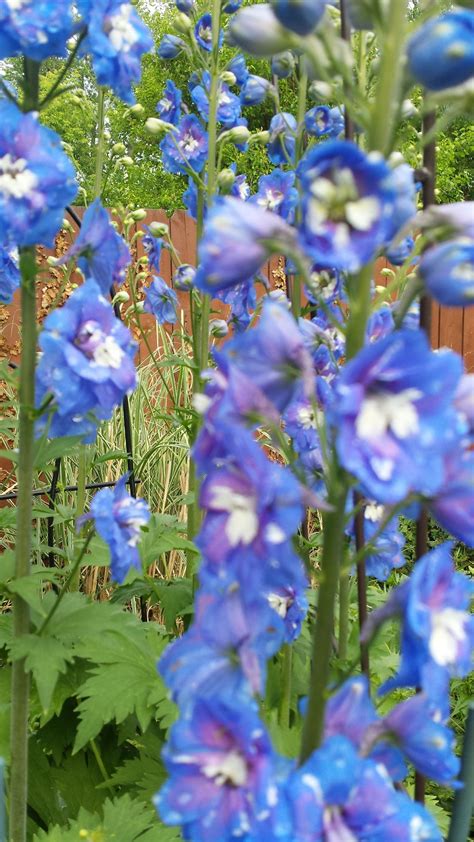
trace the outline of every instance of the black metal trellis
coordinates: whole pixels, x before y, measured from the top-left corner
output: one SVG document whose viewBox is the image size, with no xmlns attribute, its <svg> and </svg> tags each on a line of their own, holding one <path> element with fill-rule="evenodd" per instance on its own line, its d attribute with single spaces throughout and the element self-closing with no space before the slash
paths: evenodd
<svg viewBox="0 0 474 842">
<path fill-rule="evenodd" d="M 129 475 L 127 481 L 131 496 L 136 498 L 138 480 L 135 475 L 133 452 L 133 443 L 129 397 L 125 395 L 122 404 L 122 408 L 125 443 L 127 454 L 127 466 Z M 50 486 L 42 489 L 33 489 L 32 496 L 40 496 L 47 495 L 49 499 L 49 508 L 53 511 L 57 494 L 62 460 L 59 456 L 55 461 Z M 47 520 L 47 535 L 48 545 L 51 549 L 48 554 L 46 566 L 53 567 L 55 563 L 54 542 L 54 518 L 52 514 Z M 99 490 L 103 488 L 116 486 L 116 481 L 85 484 L 85 488 Z M 65 210 L 80 230 L 82 224 L 79 215 L 68 205 Z M 18 496 L 16 491 L 0 495 L 0 502 L 15 500 Z M 146 604 L 140 599 L 142 620 L 147 620 Z M 114 303 L 115 316 L 122 322 L 119 303 Z M 79 490 L 77 485 L 67 486 L 61 490 L 72 492 Z M 115 288 L 112 284 L 110 291 L 110 295 L 112 302 L 115 295 Z M 9 362 L 10 367 L 17 368 L 15 363 Z"/>
</svg>

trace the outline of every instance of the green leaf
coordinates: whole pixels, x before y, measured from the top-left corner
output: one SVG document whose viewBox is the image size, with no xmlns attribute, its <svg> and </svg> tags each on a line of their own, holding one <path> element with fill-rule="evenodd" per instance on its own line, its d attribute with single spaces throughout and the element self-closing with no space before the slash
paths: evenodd
<svg viewBox="0 0 474 842">
<path fill-rule="evenodd" d="M 175 519 L 170 523 L 164 516 L 154 515 L 146 529 L 142 530 L 142 535 L 139 547 L 141 559 L 144 566 L 148 567 L 163 553 L 178 549 L 184 550 L 189 553 L 198 554 L 198 550 L 192 542 L 185 538 L 179 530 Z"/>
<path fill-rule="evenodd" d="M 192 608 L 193 602 L 193 587 L 191 579 L 183 578 L 178 578 L 167 581 L 154 581 L 154 591 L 158 595 L 163 612 L 167 630 L 172 630 L 175 624 L 176 618 L 186 609 Z"/>
<path fill-rule="evenodd" d="M 69 648 L 64 645 L 60 640 L 51 637 L 28 634 L 14 639 L 11 644 L 10 653 L 12 660 L 18 660 L 24 658 L 27 670 L 32 672 L 38 691 L 39 699 L 44 711 L 48 710 L 58 677 L 66 671 L 67 663 L 72 661 L 74 656 Z"/>
<path fill-rule="evenodd" d="M 34 466 L 36 469 L 44 467 L 59 457 L 70 455 L 81 442 L 82 436 L 68 436 L 66 437 L 58 438 L 48 441 L 43 438 L 38 440 L 35 445 Z"/>
<path fill-rule="evenodd" d="M 109 461 L 118 460 L 123 460 L 127 459 L 129 455 L 126 451 L 120 450 L 111 450 L 106 453 L 99 456 L 95 457 L 92 463 L 93 466 Z"/>
</svg>

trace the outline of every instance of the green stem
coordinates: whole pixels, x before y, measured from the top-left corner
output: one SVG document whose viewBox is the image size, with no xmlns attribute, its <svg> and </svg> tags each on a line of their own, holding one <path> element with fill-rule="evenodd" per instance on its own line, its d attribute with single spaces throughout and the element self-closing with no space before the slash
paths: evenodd
<svg viewBox="0 0 474 842">
<path fill-rule="evenodd" d="M 349 622 L 350 588 L 350 581 L 349 570 L 342 567 L 339 582 L 339 623 L 338 646 L 338 652 L 339 658 L 345 660 L 348 654 Z"/>
<path fill-rule="evenodd" d="M 367 323 L 370 314 L 371 298 L 371 284 L 373 272 L 373 264 L 371 263 L 363 268 L 358 275 L 350 276 L 348 280 L 348 290 L 350 302 L 350 312 L 347 326 L 346 339 L 346 356 L 348 360 L 354 357 L 363 346 L 365 341 L 365 335 Z"/>
<path fill-rule="evenodd" d="M 98 134 L 97 138 L 96 159 L 94 190 L 94 198 L 100 197 L 102 192 L 103 167 L 104 163 L 105 143 L 105 89 L 100 86 L 98 98 Z"/>
<path fill-rule="evenodd" d="M 460 779 L 463 786 L 456 791 L 451 822 L 447 842 L 465 842 L 469 837 L 469 833 L 474 804 L 474 702 L 469 705 L 462 756 Z"/>
<path fill-rule="evenodd" d="M 39 104 L 39 110 L 41 110 L 54 98 L 57 91 L 72 65 L 76 57 L 82 42 L 87 34 L 85 28 L 80 34 L 73 49 L 70 54 L 62 70 L 53 85 Z"/>
<path fill-rule="evenodd" d="M 390 153 L 393 140 L 395 119 L 399 105 L 401 84 L 404 70 L 402 51 L 405 35 L 407 19 L 407 0 L 392 0 L 389 5 L 387 20 L 383 36 L 383 45 L 377 89 L 373 107 L 371 125 L 368 135 L 368 145 L 370 150 L 378 150 L 385 156 Z"/>
<path fill-rule="evenodd" d="M 69 574 L 64 583 L 52 607 L 38 631 L 38 635 L 41 636 L 44 632 L 57 611 L 65 595 L 69 589 L 71 584 L 75 578 L 76 574 L 80 567 L 81 562 L 87 550 L 93 535 L 92 530 L 85 539 L 82 547 L 75 562 L 74 562 Z"/>
<path fill-rule="evenodd" d="M 332 507 L 331 511 L 323 513 L 323 545 L 321 565 L 321 577 L 313 642 L 311 676 L 307 715 L 304 723 L 300 762 L 304 763 L 321 742 L 323 734 L 327 687 L 330 671 L 330 662 L 334 622 L 334 609 L 339 580 L 341 561 L 344 549 L 344 532 L 341 526 L 344 520 L 345 505 L 347 494 L 347 482 L 342 474 L 333 470 L 334 475 L 330 484 L 329 497 L 328 501 Z"/>
<path fill-rule="evenodd" d="M 32 497 L 34 472 L 33 463 L 36 345 L 36 300 L 35 296 L 36 264 L 35 247 L 20 249 L 21 287 L 22 349 L 19 392 L 19 444 L 18 487 L 15 562 L 15 579 L 25 578 L 30 574 L 31 557 Z M 26 842 L 27 789 L 28 783 L 28 732 L 30 675 L 25 668 L 25 660 L 13 661 L 12 670 L 11 718 L 10 823 L 11 842 Z M 28 604 L 18 595 L 13 595 L 13 638 L 18 638 L 30 632 L 30 610 Z"/>
<path fill-rule="evenodd" d="M 282 677 L 281 675 L 282 687 L 279 707 L 278 718 L 279 724 L 287 729 L 290 723 L 290 707 L 291 695 L 292 673 L 292 658 L 293 648 L 288 644 L 284 644 L 282 652 Z"/>
<path fill-rule="evenodd" d="M 294 167 L 296 168 L 304 153 L 304 119 L 306 111 L 308 82 L 308 77 L 300 65 L 300 73 L 298 87 L 298 98 L 297 113 L 298 135 L 296 140 L 295 161 Z M 301 278 L 300 274 L 295 274 L 292 279 L 291 288 L 291 297 L 292 311 L 295 318 L 298 318 L 301 314 Z M 299 207 L 297 213 L 297 222 L 302 214 Z"/>
</svg>

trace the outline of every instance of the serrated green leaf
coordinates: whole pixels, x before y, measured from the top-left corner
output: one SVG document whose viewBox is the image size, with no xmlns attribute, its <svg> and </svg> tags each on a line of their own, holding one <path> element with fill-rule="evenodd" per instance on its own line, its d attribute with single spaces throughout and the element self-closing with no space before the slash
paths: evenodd
<svg viewBox="0 0 474 842">
<path fill-rule="evenodd" d="M 178 549 L 197 555 L 198 551 L 194 544 L 182 535 L 177 526 L 177 522 L 174 518 L 174 523 L 170 524 L 163 516 L 154 515 L 148 526 L 142 532 L 139 548 L 142 564 L 147 568 L 163 553 Z"/>
<path fill-rule="evenodd" d="M 68 436 L 66 437 L 58 438 L 48 441 L 44 439 L 40 439 L 35 443 L 34 462 L 34 467 L 37 469 L 44 467 L 59 457 L 68 456 L 81 444 L 82 436 Z"/>
<path fill-rule="evenodd" d="M 172 630 L 175 624 L 176 619 L 185 609 L 189 609 L 193 604 L 193 587 L 191 579 L 183 578 L 177 578 L 167 581 L 154 581 L 154 591 L 159 598 L 163 613 L 167 630 Z"/>
<path fill-rule="evenodd" d="M 48 710 L 58 677 L 66 671 L 67 663 L 72 661 L 74 656 L 69 649 L 57 638 L 29 634 L 12 640 L 10 651 L 11 660 L 18 660 L 24 658 L 27 670 L 31 672 L 36 684 L 40 701 L 44 711 Z"/>
</svg>

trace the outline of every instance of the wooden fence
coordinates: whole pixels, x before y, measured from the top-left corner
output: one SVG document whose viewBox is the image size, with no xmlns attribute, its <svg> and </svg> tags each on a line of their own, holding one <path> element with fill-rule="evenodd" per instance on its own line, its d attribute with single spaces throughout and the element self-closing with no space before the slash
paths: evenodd
<svg viewBox="0 0 474 842">
<path fill-rule="evenodd" d="M 434 348 L 445 347 L 451 348 L 464 357 L 466 369 L 474 373 L 474 307 L 465 309 L 441 307 L 433 303 L 432 344 Z M 170 232 L 173 243 L 183 262 L 196 265 L 196 224 L 184 211 L 176 211 L 170 219 L 163 210 L 149 210 L 145 222 L 137 224 L 136 229 L 153 221 L 166 222 L 170 227 Z M 0 306 L 0 357 L 16 360 L 20 351 L 19 336 L 20 316 L 18 294 L 10 306 Z M 43 259 L 38 285 L 38 317 L 42 320 L 57 297 L 60 284 L 61 272 L 48 266 Z M 284 274 L 281 259 L 276 258 L 264 267 L 263 273 L 269 280 L 272 287 L 284 285 Z M 172 269 L 171 254 L 163 249 L 161 261 L 161 275 L 171 285 Z M 56 255 L 64 253 L 68 248 L 69 237 L 61 231 L 56 244 Z M 187 293 L 179 293 L 179 299 L 189 326 L 188 297 Z M 380 270 L 388 265 L 386 261 L 382 260 L 377 263 L 377 276 L 375 280 L 377 284 L 384 284 L 385 280 L 380 274 Z M 144 253 L 140 239 L 136 238 L 136 259 Z M 145 324 L 153 324 L 153 318 L 145 316 Z M 50 252 L 41 249 L 42 257 L 46 258 Z M 216 305 L 216 311 L 221 312 L 226 308 Z M 140 347 L 140 357 L 146 356 L 144 349 Z M 78 209 L 79 216 L 83 209 Z"/>
</svg>

